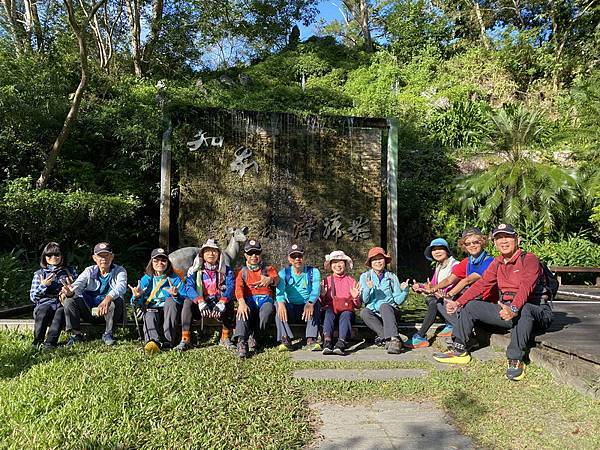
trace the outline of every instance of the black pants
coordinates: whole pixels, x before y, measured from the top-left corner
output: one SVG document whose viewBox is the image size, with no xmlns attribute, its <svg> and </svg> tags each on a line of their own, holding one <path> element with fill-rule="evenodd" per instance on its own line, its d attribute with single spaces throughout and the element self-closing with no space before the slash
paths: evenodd
<svg viewBox="0 0 600 450">
<path fill-rule="evenodd" d="M 234 336 L 246 342 L 252 332 L 264 332 L 268 323 L 274 312 L 275 308 L 273 304 L 269 302 L 265 302 L 259 309 L 253 302 L 248 302 L 249 311 L 247 320 L 237 318 Z"/>
<path fill-rule="evenodd" d="M 508 359 L 523 360 L 534 326 L 544 331 L 550 324 L 552 320 L 552 310 L 548 304 L 538 305 L 526 302 L 517 316 L 513 320 L 507 321 L 503 320 L 499 314 L 501 308 L 498 304 L 478 300 L 474 300 L 466 304 L 461 312 L 454 331 L 454 345 L 457 350 L 464 351 L 466 343 L 470 336 L 474 325 L 478 322 L 496 326 L 508 330 L 512 329 L 510 342 L 506 353 Z"/>
<path fill-rule="evenodd" d="M 65 300 L 64 305 L 66 324 L 66 331 L 80 331 L 80 324 L 82 316 L 87 321 L 91 323 L 97 323 L 100 319 L 104 320 L 106 324 L 105 329 L 105 333 L 114 333 L 116 322 L 122 319 L 123 311 L 123 298 L 113 299 L 106 315 L 102 318 L 93 317 L 90 309 L 85 302 L 82 297 L 72 297 Z"/>
<path fill-rule="evenodd" d="M 34 309 L 33 315 L 34 319 L 34 341 L 37 343 L 45 342 L 56 345 L 58 341 L 60 333 L 64 327 L 64 317 L 65 319 L 64 309 L 62 305 L 55 310 L 50 302 L 37 305 Z"/>
<path fill-rule="evenodd" d="M 362 310 L 360 315 L 365 324 L 376 333 L 378 337 L 387 339 L 398 336 L 397 320 L 400 318 L 400 314 L 399 310 L 390 304 L 385 303 L 380 306 L 379 315 L 366 307 Z"/>
<path fill-rule="evenodd" d="M 425 338 L 428 331 L 435 321 L 436 318 L 439 314 L 449 325 L 455 326 L 457 321 L 457 315 L 455 314 L 450 315 L 446 312 L 443 300 L 433 296 L 427 296 L 425 300 L 427 304 L 428 308 L 427 312 L 420 329 L 417 334 L 422 337 Z"/>
<path fill-rule="evenodd" d="M 192 319 L 200 320 L 201 316 L 199 311 L 198 304 L 187 298 L 184 301 L 181 315 L 182 327 L 182 331 L 189 331 L 191 328 Z M 219 320 L 225 328 L 232 329 L 235 327 L 236 323 L 234 303 L 232 300 L 226 303 L 225 310 Z M 210 310 L 214 308 L 215 303 L 212 303 Z"/>
<path fill-rule="evenodd" d="M 145 342 L 153 341 L 157 342 L 161 342 L 159 330 L 162 328 L 162 334 L 167 342 L 174 344 L 175 332 L 178 321 L 178 317 L 181 307 L 170 297 L 161 308 L 142 308 L 143 313 L 144 333 Z"/>
</svg>

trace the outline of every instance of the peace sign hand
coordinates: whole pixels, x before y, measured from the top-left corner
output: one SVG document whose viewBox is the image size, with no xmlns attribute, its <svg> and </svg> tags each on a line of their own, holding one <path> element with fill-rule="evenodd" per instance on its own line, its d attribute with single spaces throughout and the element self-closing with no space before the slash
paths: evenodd
<svg viewBox="0 0 600 450">
<path fill-rule="evenodd" d="M 173 285 L 170 278 L 168 278 L 169 288 L 166 289 L 166 290 L 171 296 L 175 297 L 178 295 L 179 289 L 178 287 Z"/>
<path fill-rule="evenodd" d="M 61 283 L 63 284 L 63 288 L 61 290 L 60 294 L 64 297 L 72 297 L 74 293 L 71 288 L 71 283 L 68 281 L 62 278 Z"/>
<path fill-rule="evenodd" d="M 369 289 L 373 289 L 373 288 L 374 285 L 372 280 L 369 274 L 366 279 L 366 284 Z"/>
<path fill-rule="evenodd" d="M 361 287 L 359 283 L 357 281 L 354 286 L 350 289 L 350 293 L 353 298 L 358 298 L 361 294 Z"/>
<path fill-rule="evenodd" d="M 51 273 L 48 277 L 44 278 L 42 278 L 41 283 L 41 284 L 45 286 L 49 286 L 56 278 L 56 273 Z"/>
</svg>

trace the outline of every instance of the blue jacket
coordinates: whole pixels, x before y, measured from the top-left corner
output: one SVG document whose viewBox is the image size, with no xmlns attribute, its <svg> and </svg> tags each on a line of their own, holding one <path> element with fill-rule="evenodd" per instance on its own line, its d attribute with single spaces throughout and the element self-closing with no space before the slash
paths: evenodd
<svg viewBox="0 0 600 450">
<path fill-rule="evenodd" d="M 46 268 L 41 268 L 34 273 L 30 290 L 30 300 L 37 306 L 44 303 L 51 303 L 53 308 L 56 309 L 61 305 L 59 298 L 59 294 L 63 286 L 62 281 L 67 281 L 72 282 L 77 276 L 76 272 L 72 269 L 68 268 L 63 268 L 55 269 L 51 267 Z M 41 283 L 43 279 L 47 277 L 53 273 L 56 273 L 56 277 L 50 285 L 46 286 Z"/>
<path fill-rule="evenodd" d="M 82 296 L 88 307 L 96 307 L 109 294 L 112 299 L 123 298 L 127 290 L 127 274 L 125 269 L 121 266 L 112 263 L 109 274 L 109 279 L 106 292 L 102 292 L 102 284 L 100 278 L 100 270 L 97 265 L 89 266 L 80 274 L 71 286 L 75 297 Z"/>
<path fill-rule="evenodd" d="M 151 308 L 162 308 L 167 300 L 173 296 L 166 290 L 170 288 L 169 279 L 172 286 L 176 287 L 180 290 L 174 300 L 178 303 L 182 303 L 185 292 L 183 282 L 177 274 L 173 274 L 167 278 L 166 276 L 152 276 L 145 274 L 140 281 L 140 285 L 143 291 L 142 295 L 140 297 L 136 298 L 132 296 L 131 303 L 139 306 L 143 304 Z M 157 291 L 151 300 L 148 301 L 150 295 L 159 282 L 163 284 L 161 286 Z"/>
<path fill-rule="evenodd" d="M 278 274 L 279 278 L 276 290 L 276 302 L 285 302 L 293 304 L 299 304 L 314 303 L 318 300 L 320 293 L 321 276 L 318 268 L 312 267 L 312 284 L 309 292 L 307 266 L 300 275 L 296 274 L 294 269 L 290 267 L 290 279 L 286 282 L 286 268 L 281 269 Z"/>
<path fill-rule="evenodd" d="M 202 299 L 198 293 L 197 278 L 198 272 L 193 272 L 186 277 L 185 290 L 185 296 L 191 300 L 199 302 L 205 300 L 210 300 L 215 302 L 220 301 L 227 303 L 233 298 L 234 290 L 234 275 L 233 271 L 229 266 L 225 266 L 225 275 L 221 272 L 216 272 L 219 278 L 218 283 L 222 286 L 218 294 L 212 298 L 204 291 L 204 285 Z M 205 270 L 202 270 L 202 280 L 208 280 L 209 275 L 207 274 Z"/>
<path fill-rule="evenodd" d="M 362 300 L 364 305 L 371 310 L 378 313 L 382 304 L 391 304 L 395 306 L 401 305 L 405 300 L 408 294 L 408 287 L 402 291 L 398 277 L 390 271 L 384 270 L 381 281 L 374 270 L 371 269 L 361 275 L 359 280 L 362 291 Z M 369 288 L 366 282 L 369 277 L 373 284 L 373 289 Z"/>
</svg>

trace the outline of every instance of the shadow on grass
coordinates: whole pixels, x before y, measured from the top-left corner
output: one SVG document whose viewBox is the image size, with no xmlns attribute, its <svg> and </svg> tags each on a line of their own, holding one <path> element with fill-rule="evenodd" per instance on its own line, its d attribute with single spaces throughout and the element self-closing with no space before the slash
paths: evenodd
<svg viewBox="0 0 600 450">
<path fill-rule="evenodd" d="M 462 389 L 458 389 L 443 399 L 442 403 L 452 416 L 456 417 L 460 417 L 462 422 L 475 423 L 482 419 L 488 411 L 487 407 L 483 405 L 467 391 Z"/>
</svg>

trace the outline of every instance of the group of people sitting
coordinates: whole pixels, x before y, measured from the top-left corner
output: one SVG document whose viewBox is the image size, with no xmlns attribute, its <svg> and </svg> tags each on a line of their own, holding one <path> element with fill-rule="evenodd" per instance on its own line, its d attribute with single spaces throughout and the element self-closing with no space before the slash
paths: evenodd
<svg viewBox="0 0 600 450">
<path fill-rule="evenodd" d="M 202 245 L 193 266 L 185 273 L 174 268 L 165 250 L 160 247 L 152 251 L 144 274 L 135 286 L 128 284 L 125 268 L 113 263 L 114 256 L 111 244 L 104 242 L 95 245 L 92 257 L 95 263 L 78 274 L 67 266 L 59 245 L 53 241 L 46 245 L 41 256 L 41 269 L 34 273 L 30 295 L 35 305 L 34 345 L 50 349 L 57 346 L 59 335 L 63 327 L 70 335 L 65 345 L 73 345 L 84 339 L 80 324 L 82 317 L 88 321 L 104 318 L 105 328 L 102 339 L 106 345 L 115 345 L 114 330 L 116 321 L 123 314 L 124 300 L 128 287 L 131 292 L 131 302 L 142 315 L 145 352 L 152 353 L 169 348 L 184 351 L 191 347 L 191 321 L 205 317 L 215 318 L 222 324 L 220 344 L 235 351 L 244 359 L 260 345 L 267 345 L 267 326 L 275 315 L 278 351 L 291 351 L 294 334 L 290 324 L 303 324 L 307 350 L 343 356 L 348 350 L 353 324 L 359 310 L 362 321 L 376 334 L 375 343 L 386 348 L 389 354 L 401 353 L 403 346 L 412 349 L 429 346 L 427 332 L 439 315 L 447 324 L 438 336 L 453 337 L 448 352 L 433 354 L 438 362 L 463 364 L 470 362 L 469 348 L 474 325 L 479 322 L 513 330 L 507 353 L 508 360 L 507 379 L 518 380 L 524 376 L 523 360 L 534 325 L 544 330 L 552 320 L 551 299 L 542 267 L 537 257 L 520 249 L 517 233 L 511 225 L 501 224 L 491 234 L 499 256 L 494 258 L 485 251 L 487 237 L 477 228 L 466 229 L 458 243 L 469 255 L 459 263 L 453 256 L 446 240 L 437 237 L 425 250 L 425 257 L 435 263 L 433 276 L 425 282 L 400 282 L 398 276 L 386 268 L 392 260 L 382 247 L 370 248 L 365 262 L 366 270 L 357 281 L 349 274 L 353 269 L 353 260 L 339 249 L 325 256 L 324 269 L 327 274 L 323 279 L 320 270 L 304 263 L 305 248 L 299 243 L 288 248 L 288 264 L 278 271 L 263 261 L 261 243 L 251 238 L 244 245 L 245 262 L 237 272 L 222 263 L 220 246 L 213 238 Z M 427 312 L 419 331 L 404 343 L 398 332 L 400 308 L 411 288 L 425 297 Z"/>
</svg>

